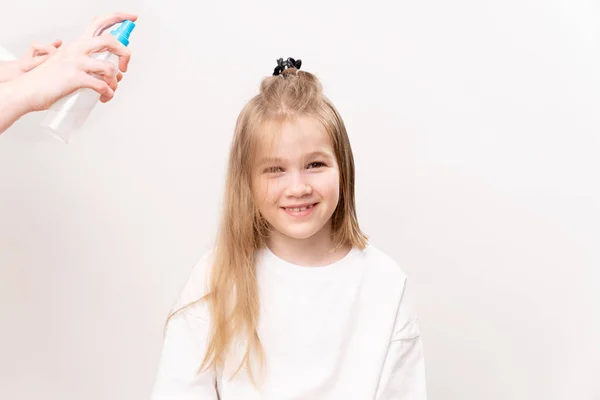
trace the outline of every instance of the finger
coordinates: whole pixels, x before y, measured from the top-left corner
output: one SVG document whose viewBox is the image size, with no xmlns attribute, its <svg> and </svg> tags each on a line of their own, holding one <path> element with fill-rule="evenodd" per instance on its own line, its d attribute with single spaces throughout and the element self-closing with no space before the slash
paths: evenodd
<svg viewBox="0 0 600 400">
<path fill-rule="evenodd" d="M 116 91 L 117 87 L 118 87 L 118 83 L 116 79 L 116 76 L 108 75 L 98 75 L 96 74 L 91 76 L 95 77 L 94 78 L 105 82 L 108 86 L 113 92 Z"/>
<path fill-rule="evenodd" d="M 107 83 L 112 90 L 115 91 L 118 85 L 118 82 L 116 76 L 112 75 L 97 75 L 96 77 L 97 79 L 101 79 L 106 83 Z"/>
<path fill-rule="evenodd" d="M 109 51 L 119 57 L 119 69 L 126 73 L 131 56 L 131 51 L 120 42 L 112 35 L 102 35 L 93 38 L 86 41 L 84 49 L 85 53 L 89 55 L 92 54 L 105 51 Z"/>
<path fill-rule="evenodd" d="M 55 53 L 56 53 L 57 49 L 58 48 L 53 45 L 55 44 L 35 44 L 31 46 L 32 52 L 32 57 L 44 55 L 51 55 Z"/>
<path fill-rule="evenodd" d="M 112 94 L 108 95 L 101 95 L 100 100 L 103 103 L 105 103 L 113 99 L 117 88 L 117 87 L 112 88 L 111 86 L 112 91 L 113 90 Z"/>
<path fill-rule="evenodd" d="M 59 40 L 55 40 L 52 44 L 57 50 L 63 43 L 62 40 L 58 39 Z"/>
<path fill-rule="evenodd" d="M 106 84 L 110 85 L 109 86 L 113 91 L 114 93 L 117 90 L 118 86 L 118 84 L 116 80 L 112 80 Z"/>
<path fill-rule="evenodd" d="M 115 92 L 117 89 L 118 85 L 116 83 L 113 85 L 109 85 L 109 87 L 112 92 L 110 92 L 107 94 L 101 95 L 100 100 L 102 103 L 106 103 L 108 101 L 112 100 L 115 94 Z"/>
<path fill-rule="evenodd" d="M 124 75 L 121 71 L 118 71 L 117 74 L 116 78 L 118 83 L 119 82 L 122 80 L 122 79 Z"/>
<path fill-rule="evenodd" d="M 80 64 L 81 69 L 85 72 L 89 74 L 94 74 L 102 76 L 111 77 L 116 80 L 117 69 L 115 65 L 108 61 L 95 59 L 87 57 L 82 57 Z"/>
<path fill-rule="evenodd" d="M 118 87 L 118 82 L 121 78 L 118 77 L 123 75 L 120 71 L 119 73 L 118 71 L 117 76 L 98 76 L 101 78 L 106 82 L 113 91 L 113 97 Z M 101 96 L 100 101 L 104 103 L 112 99 L 112 97 L 105 96 Z"/>
<path fill-rule="evenodd" d="M 26 56 L 33 57 L 35 54 L 35 49 L 36 43 L 32 43 L 29 48 L 28 51 L 24 57 L 28 57 Z"/>
<path fill-rule="evenodd" d="M 26 56 L 30 56 L 31 57 L 35 56 L 35 54 L 40 45 L 39 43 L 32 43 L 29 48 Z"/>
<path fill-rule="evenodd" d="M 81 79 L 79 87 L 84 88 L 88 88 L 93 90 L 100 94 L 101 98 L 106 99 L 106 101 L 110 100 L 114 96 L 114 92 L 107 83 L 100 79 L 94 78 L 92 75 L 82 74 Z"/>
<path fill-rule="evenodd" d="M 133 14 L 123 13 L 118 12 L 108 15 L 96 18 L 88 27 L 84 32 L 82 36 L 83 38 L 87 38 L 99 35 L 105 30 L 118 23 L 122 22 L 126 20 L 137 21 L 137 16 Z"/>
</svg>

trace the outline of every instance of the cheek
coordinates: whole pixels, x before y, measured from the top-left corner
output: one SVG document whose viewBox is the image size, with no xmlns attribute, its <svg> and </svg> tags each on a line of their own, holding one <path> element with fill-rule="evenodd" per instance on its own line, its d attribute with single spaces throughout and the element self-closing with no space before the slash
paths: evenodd
<svg viewBox="0 0 600 400">
<path fill-rule="evenodd" d="M 254 200 L 258 208 L 264 210 L 265 207 L 269 207 L 278 202 L 280 195 L 281 189 L 277 183 L 267 179 L 260 178 L 255 181 L 254 188 L 253 192 Z"/>
<path fill-rule="evenodd" d="M 326 197 L 330 201 L 338 203 L 339 195 L 339 175 L 337 171 L 331 171 L 331 173 L 319 175 L 313 184 L 313 187 L 318 191 L 321 196 Z"/>
</svg>

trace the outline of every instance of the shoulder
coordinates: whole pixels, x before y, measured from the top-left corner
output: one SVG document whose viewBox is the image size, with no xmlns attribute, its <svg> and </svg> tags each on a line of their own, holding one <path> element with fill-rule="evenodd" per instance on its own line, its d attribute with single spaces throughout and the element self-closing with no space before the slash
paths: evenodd
<svg viewBox="0 0 600 400">
<path fill-rule="evenodd" d="M 398 263 L 385 253 L 374 246 L 369 244 L 366 248 L 358 253 L 357 257 L 360 261 L 362 274 L 362 289 L 365 294 L 377 300 L 378 304 L 398 305 L 403 295 L 406 285 L 407 277 L 403 270 Z"/>
<path fill-rule="evenodd" d="M 201 299 L 209 293 L 210 276 L 210 272 L 212 268 L 213 260 L 213 252 L 212 250 L 205 253 L 195 264 L 192 269 L 189 277 L 174 307 L 173 311 L 176 311 L 189 305 Z"/>
<path fill-rule="evenodd" d="M 419 330 L 417 325 L 418 319 L 416 312 L 413 306 L 412 291 L 406 275 L 399 264 L 382 251 L 371 245 L 369 245 L 362 253 L 364 258 L 367 263 L 365 266 L 365 275 L 369 277 L 370 282 L 369 287 L 372 293 L 378 297 L 378 305 L 388 304 L 391 312 L 395 315 L 394 330 L 392 340 L 401 339 L 414 338 L 419 336 Z"/>
<path fill-rule="evenodd" d="M 195 263 L 187 281 L 168 317 L 165 333 L 165 346 L 169 346 L 169 351 L 184 352 L 196 351 L 193 349 L 201 349 L 207 333 L 210 320 L 210 314 L 209 305 L 203 299 L 209 291 L 210 276 L 210 272 L 212 265 L 213 256 L 212 252 L 207 252 Z"/>
<path fill-rule="evenodd" d="M 390 279 L 396 282 L 403 281 L 407 278 L 406 274 L 398 263 L 388 255 L 370 243 L 361 253 L 360 258 L 361 256 L 367 268 L 367 272 L 379 276 L 384 279 Z"/>
</svg>

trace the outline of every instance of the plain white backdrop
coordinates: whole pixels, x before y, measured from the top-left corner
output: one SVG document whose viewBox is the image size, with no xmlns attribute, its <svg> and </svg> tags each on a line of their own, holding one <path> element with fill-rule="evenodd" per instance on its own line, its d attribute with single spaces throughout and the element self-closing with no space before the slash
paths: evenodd
<svg viewBox="0 0 600 400">
<path fill-rule="evenodd" d="M 138 12 L 140 18 L 131 38 L 132 62 L 113 102 L 97 107 L 83 130 L 66 146 L 39 129 L 40 115 L 29 115 L 0 136 L 0 399 L 141 400 L 149 397 L 160 355 L 163 322 L 195 262 L 212 244 L 220 205 L 227 153 L 237 114 L 281 56 L 302 58 L 304 69 L 316 73 L 345 119 L 355 154 L 359 221 L 374 243 L 400 263 L 412 282 L 425 345 L 429 398 L 435 400 L 600 400 L 600 300 L 598 295 L 600 227 L 600 4 L 591 0 L 428 1 L 424 2 L 260 1 L 183 2 L 149 1 L 2 0 L 0 11 L 0 45 L 20 56 L 32 41 L 72 40 L 95 16 L 116 11 Z"/>
</svg>

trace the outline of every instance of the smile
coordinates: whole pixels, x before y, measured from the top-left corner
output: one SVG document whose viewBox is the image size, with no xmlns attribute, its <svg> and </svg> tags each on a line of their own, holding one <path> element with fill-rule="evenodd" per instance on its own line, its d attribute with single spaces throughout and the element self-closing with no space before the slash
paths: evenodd
<svg viewBox="0 0 600 400">
<path fill-rule="evenodd" d="M 282 207 L 283 210 L 288 214 L 294 216 L 305 216 L 311 214 L 314 209 L 317 205 L 319 203 L 315 203 L 313 204 L 308 204 L 300 205 L 292 207 Z"/>
</svg>

